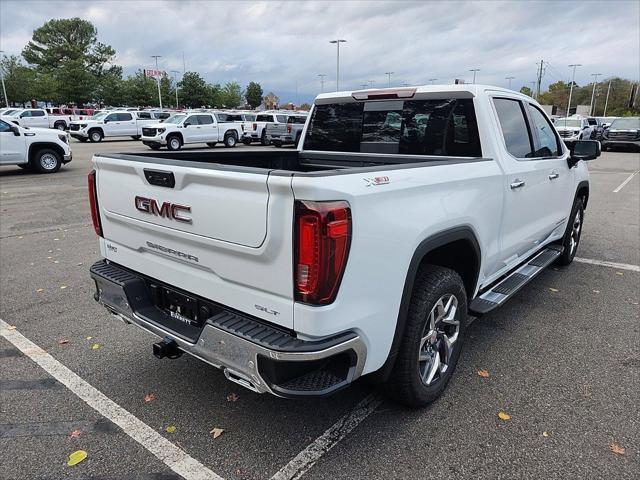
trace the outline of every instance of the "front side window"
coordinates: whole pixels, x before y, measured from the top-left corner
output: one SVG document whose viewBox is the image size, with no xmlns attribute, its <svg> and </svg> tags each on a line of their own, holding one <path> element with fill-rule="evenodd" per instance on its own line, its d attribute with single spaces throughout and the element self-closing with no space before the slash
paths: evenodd
<svg viewBox="0 0 640 480">
<path fill-rule="evenodd" d="M 273 121 L 273 117 L 270 115 L 266 115 L 262 114 L 264 115 L 257 115 L 256 120 L 256 121 L 261 122 L 271 122 Z"/>
<path fill-rule="evenodd" d="M 505 142 L 507 151 L 517 158 L 528 158 L 532 156 L 533 150 L 524 111 L 519 100 L 500 98 L 495 98 L 494 103 Z"/>
<path fill-rule="evenodd" d="M 112 113 L 107 116 L 104 121 L 107 122 L 117 121 L 118 119 L 118 114 Z"/>
<path fill-rule="evenodd" d="M 0 121 L 0 132 L 9 132 L 10 130 L 10 125 L 7 123 L 1 120 Z"/>
<path fill-rule="evenodd" d="M 188 116 L 184 123 L 186 125 L 184 126 L 191 125 L 199 125 L 198 120 L 196 115 Z"/>
<path fill-rule="evenodd" d="M 21 119 L 22 118 L 27 118 L 32 116 L 32 112 L 30 111 L 25 111 L 20 114 Z"/>
<path fill-rule="evenodd" d="M 560 142 L 553 127 L 539 109 L 533 105 L 529 103 L 529 110 L 532 122 L 532 130 L 536 133 L 537 139 L 535 139 L 535 150 L 533 153 L 533 157 L 544 157 L 559 156 L 561 152 Z"/>
<path fill-rule="evenodd" d="M 208 125 L 213 123 L 213 119 L 212 119 L 211 115 L 197 115 L 198 119 L 199 125 Z"/>
<path fill-rule="evenodd" d="M 40 110 L 35 110 L 31 112 L 31 116 L 34 117 L 41 117 L 45 116 L 45 112 Z"/>
<path fill-rule="evenodd" d="M 134 118 L 133 117 L 131 113 L 118 113 L 117 116 L 117 120 L 120 121 L 130 121 Z"/>
</svg>

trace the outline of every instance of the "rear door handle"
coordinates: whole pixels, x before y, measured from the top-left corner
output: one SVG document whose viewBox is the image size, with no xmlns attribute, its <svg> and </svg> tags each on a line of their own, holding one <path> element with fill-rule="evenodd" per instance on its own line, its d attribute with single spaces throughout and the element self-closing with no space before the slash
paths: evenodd
<svg viewBox="0 0 640 480">
<path fill-rule="evenodd" d="M 553 180 L 559 177 L 559 173 L 555 172 L 553 172 L 548 176 L 549 180 Z"/>
<path fill-rule="evenodd" d="M 509 185 L 512 190 L 520 188 L 524 186 L 525 184 L 525 182 L 518 179 L 517 179 Z"/>
</svg>

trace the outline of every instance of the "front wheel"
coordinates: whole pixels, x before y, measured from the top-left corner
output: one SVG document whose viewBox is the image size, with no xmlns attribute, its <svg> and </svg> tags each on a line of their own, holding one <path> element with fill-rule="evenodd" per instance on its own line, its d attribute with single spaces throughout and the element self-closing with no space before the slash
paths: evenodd
<svg viewBox="0 0 640 480">
<path fill-rule="evenodd" d="M 387 394 L 398 402 L 411 407 L 423 407 L 436 400 L 444 390 L 456 367 L 461 351 L 467 319 L 467 300 L 464 285 L 458 273 L 453 270 L 438 266 L 426 265 L 421 268 L 416 277 L 408 309 L 403 337 L 393 369 L 385 385 Z"/>
<path fill-rule="evenodd" d="M 32 164 L 35 170 L 40 173 L 54 173 L 58 171 L 62 164 L 62 160 L 60 154 L 54 150 L 48 149 L 43 149 L 36 152 L 32 160 Z"/>
<path fill-rule="evenodd" d="M 167 148 L 172 151 L 180 150 L 182 146 L 182 142 L 180 138 L 179 137 L 174 135 L 174 136 L 169 137 L 167 140 Z"/>
<path fill-rule="evenodd" d="M 236 135 L 230 134 L 224 138 L 224 143 L 225 147 L 230 148 L 232 148 L 236 146 L 237 140 L 235 136 Z"/>
<path fill-rule="evenodd" d="M 562 240 L 563 252 L 558 259 L 557 263 L 565 266 L 571 264 L 576 254 L 580 241 L 584 217 L 584 206 L 582 198 L 576 198 L 573 205 L 565 234 Z"/>
<path fill-rule="evenodd" d="M 96 143 L 101 142 L 103 138 L 103 133 L 99 130 L 94 130 L 90 132 L 89 137 L 91 141 L 91 142 Z"/>
</svg>

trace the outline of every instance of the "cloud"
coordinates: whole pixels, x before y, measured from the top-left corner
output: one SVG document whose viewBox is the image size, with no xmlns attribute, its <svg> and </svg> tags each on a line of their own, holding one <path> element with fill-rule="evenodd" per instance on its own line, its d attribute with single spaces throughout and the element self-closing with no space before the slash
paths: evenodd
<svg viewBox="0 0 640 480">
<path fill-rule="evenodd" d="M 543 79 L 543 85 L 570 78 L 569 63 L 582 63 L 575 76 L 579 84 L 588 84 L 592 72 L 638 79 L 639 70 L 640 4 L 633 1 L 583 2 L 510 1 L 506 2 L 427 2 L 339 1 L 331 2 L 111 1 L 91 2 L 9 0 L 0 2 L 0 47 L 8 54 L 18 54 L 35 29 L 49 19 L 79 16 L 96 24 L 100 41 L 113 46 L 126 73 L 152 66 L 151 55 L 162 55 L 159 66 L 166 70 L 182 70 L 183 51 L 187 70 L 199 71 L 209 82 L 223 83 L 234 79 L 244 85 L 252 80 L 260 82 L 266 91 L 272 90 L 284 100 L 296 100 L 296 84 L 299 98 L 310 101 L 320 88 L 318 74 L 327 74 L 325 89 L 335 88 L 336 46 L 328 43 L 331 38 L 343 38 L 349 41 L 341 46 L 341 88 L 355 89 L 372 79 L 378 87 L 387 85 L 385 72 L 393 71 L 392 84 L 422 84 L 435 77 L 439 83 L 451 83 L 454 78 L 472 79 L 469 69 L 478 67 L 477 82 L 503 86 L 507 84 L 506 76 L 515 76 L 513 87 L 526 85 L 536 77 L 536 63 L 543 59 L 549 64 Z"/>
</svg>

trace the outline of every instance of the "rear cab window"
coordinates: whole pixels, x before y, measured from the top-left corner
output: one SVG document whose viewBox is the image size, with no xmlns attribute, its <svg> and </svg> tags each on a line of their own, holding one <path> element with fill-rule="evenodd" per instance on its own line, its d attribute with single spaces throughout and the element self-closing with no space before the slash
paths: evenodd
<svg viewBox="0 0 640 480">
<path fill-rule="evenodd" d="M 304 146 L 304 150 L 368 153 L 380 153 L 410 155 L 480 157 L 482 154 L 473 100 L 457 98 L 445 98 L 441 99 L 374 101 L 351 103 L 315 105 L 309 121 Z"/>
</svg>

